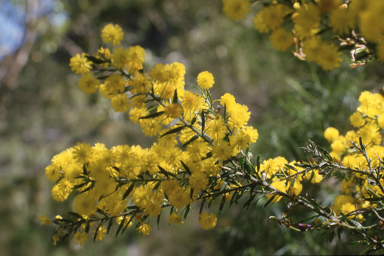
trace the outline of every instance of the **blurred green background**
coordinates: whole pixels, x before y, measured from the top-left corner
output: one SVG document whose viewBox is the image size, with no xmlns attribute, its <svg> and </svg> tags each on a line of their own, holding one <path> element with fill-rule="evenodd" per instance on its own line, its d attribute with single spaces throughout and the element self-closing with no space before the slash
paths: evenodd
<svg viewBox="0 0 384 256">
<path fill-rule="evenodd" d="M 84 95 L 77 87 L 78 76 L 69 71 L 69 58 L 80 52 L 95 52 L 101 44 L 100 31 L 108 23 L 119 23 L 125 32 L 124 46 L 141 45 L 147 52 L 146 69 L 157 63 L 182 62 L 187 67 L 186 88 L 196 83 L 196 76 L 202 71 L 208 70 L 214 75 L 216 83 L 213 89 L 214 99 L 229 91 L 241 103 L 247 105 L 251 112 L 251 125 L 258 129 L 261 138 L 252 146 L 254 154 L 260 154 L 263 160 L 281 155 L 290 160 L 306 159 L 300 149 L 310 139 L 327 148 L 328 144 L 322 136 L 324 129 L 332 125 L 344 133 L 350 128 L 349 117 L 358 105 L 358 96 L 364 90 L 378 91 L 383 85 L 384 71 L 382 63 L 375 63 L 350 69 L 348 65 L 348 55 L 344 56 L 347 62 L 340 68 L 331 72 L 324 72 L 316 66 L 295 59 L 290 52 L 280 53 L 272 49 L 266 36 L 258 34 L 252 27 L 252 17 L 238 23 L 228 20 L 221 12 L 221 1 L 185 0 L 113 0 L 109 1 L 95 0 L 2 0 L 0 4 L 0 18 L 3 34 L 0 40 L 0 222 L 0 255 L 43 255 L 207 255 L 252 255 L 269 254 L 284 255 L 307 254 L 354 254 L 362 248 L 349 246 L 349 234 L 343 234 L 341 241 L 335 239 L 330 243 L 327 236 L 318 231 L 298 233 L 283 227 L 269 228 L 266 220 L 272 215 L 279 217 L 288 210 L 283 202 L 263 209 L 263 204 L 254 205 L 247 211 L 240 205 L 225 210 L 218 220 L 218 226 L 210 231 L 203 230 L 197 223 L 196 210 L 181 226 L 169 226 L 164 219 L 160 230 L 154 229 L 148 238 L 137 234 L 133 228 L 117 238 L 112 233 L 102 242 L 88 241 L 84 247 L 75 246 L 72 240 L 60 242 L 54 247 L 51 239 L 54 229 L 49 226 L 40 226 L 37 218 L 43 211 L 49 218 L 72 210 L 71 199 L 64 203 L 57 203 L 49 196 L 53 184 L 44 175 L 45 169 L 54 155 L 79 142 L 102 143 L 109 147 L 124 144 L 148 146 L 152 143 L 128 120 L 127 115 L 114 113 L 108 102 L 97 95 Z M 329 207 L 339 188 L 329 183 L 308 191 L 320 199 Z M 297 220 L 307 215 L 297 212 Z"/>
</svg>

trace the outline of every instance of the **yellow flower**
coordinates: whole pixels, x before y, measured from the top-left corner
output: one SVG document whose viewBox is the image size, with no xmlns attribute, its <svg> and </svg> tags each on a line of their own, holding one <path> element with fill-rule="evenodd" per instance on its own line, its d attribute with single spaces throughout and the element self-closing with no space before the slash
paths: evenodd
<svg viewBox="0 0 384 256">
<path fill-rule="evenodd" d="M 74 235 L 75 240 L 75 244 L 80 245 L 86 244 L 84 243 L 86 242 L 88 238 L 88 234 L 84 232 L 79 232 Z"/>
<path fill-rule="evenodd" d="M 38 216 L 39 221 L 41 221 L 40 225 L 47 225 L 51 224 L 51 223 L 50 219 L 45 216 L 43 212 L 42 214 L 39 218 Z"/>
<path fill-rule="evenodd" d="M 223 6 L 223 11 L 226 16 L 230 19 L 236 21 L 240 21 L 238 20 L 243 19 L 247 16 L 245 15 L 250 12 L 250 8 L 251 4 L 248 0 L 222 0 Z"/>
<path fill-rule="evenodd" d="M 215 214 L 213 213 L 209 214 L 208 212 L 202 212 L 199 216 L 199 218 L 198 223 L 201 225 L 203 229 L 208 230 L 212 229 L 216 226 L 217 220 L 217 218 Z"/>
<path fill-rule="evenodd" d="M 332 28 L 333 32 L 344 35 L 349 33 L 351 29 L 354 29 L 355 25 L 355 18 L 353 14 L 346 9 L 335 9 L 335 10 L 331 12 L 329 19 L 330 19 L 329 24 Z"/>
<path fill-rule="evenodd" d="M 269 38 L 273 47 L 277 50 L 281 51 L 285 51 L 290 48 L 293 44 L 294 43 L 293 39 L 293 35 L 292 35 L 285 30 L 287 29 L 282 28 L 278 28 L 272 32 Z"/>
<path fill-rule="evenodd" d="M 177 118 L 181 116 L 183 110 L 180 104 L 174 103 L 176 104 L 172 104 L 165 107 L 164 111 L 166 115 L 171 117 L 173 118 Z"/>
<path fill-rule="evenodd" d="M 89 94 L 97 92 L 97 88 L 98 89 L 100 85 L 100 81 L 94 78 L 92 72 L 88 72 L 88 73 L 83 74 L 81 78 L 79 80 L 79 87 L 85 94 Z"/>
<path fill-rule="evenodd" d="M 358 112 L 356 112 L 350 116 L 350 121 L 353 126 L 358 128 L 359 127 L 363 126 L 365 123 L 365 121 L 361 114 Z"/>
<path fill-rule="evenodd" d="M 89 72 L 89 71 L 92 67 L 92 62 L 87 59 L 85 55 L 85 53 L 80 54 L 82 55 L 78 54 L 70 59 L 70 64 L 71 70 L 76 72 L 76 74 L 83 74 Z"/>
<path fill-rule="evenodd" d="M 104 225 L 101 227 L 99 227 L 99 229 L 92 232 L 95 233 L 97 232 L 96 239 L 94 240 L 99 241 L 100 241 L 104 239 L 105 237 L 106 232 L 107 234 L 107 230 Z"/>
<path fill-rule="evenodd" d="M 181 224 L 179 223 L 184 224 L 184 222 L 182 220 L 182 216 L 178 215 L 176 212 L 173 212 L 169 217 L 169 224 L 172 223 Z"/>
<path fill-rule="evenodd" d="M 214 79 L 213 75 L 209 72 L 208 71 L 204 71 L 199 74 L 197 78 L 197 83 L 200 88 L 204 89 L 208 89 L 212 87 L 214 83 Z"/>
<path fill-rule="evenodd" d="M 270 30 L 274 30 L 278 28 L 284 23 L 284 19 L 285 17 L 289 12 L 289 10 L 282 4 L 279 4 L 275 5 L 270 5 L 266 7 L 265 7 L 257 14 L 253 20 L 254 27 L 261 33 L 269 33 Z"/>
<path fill-rule="evenodd" d="M 330 127 L 328 127 L 324 132 L 324 137 L 329 141 L 327 142 L 332 142 L 339 136 L 339 132 L 336 128 Z"/>
<path fill-rule="evenodd" d="M 101 37 L 103 41 L 107 44 L 111 41 L 114 46 L 119 45 L 120 45 L 120 43 L 123 39 L 124 35 L 123 31 L 119 25 L 107 24 L 103 29 L 101 33 Z"/>
<path fill-rule="evenodd" d="M 149 224 L 143 223 L 136 228 L 137 231 L 145 236 L 149 235 L 152 230 L 151 226 Z"/>
<path fill-rule="evenodd" d="M 128 96 L 125 94 L 117 94 L 116 96 L 112 96 L 111 99 L 111 105 L 116 112 L 120 112 L 123 113 L 129 110 L 131 106 L 130 102 L 129 104 Z"/>
<path fill-rule="evenodd" d="M 54 246 L 56 246 L 56 244 L 60 239 L 59 235 L 57 234 L 55 234 L 55 236 L 54 234 L 52 238 L 54 242 Z"/>
</svg>

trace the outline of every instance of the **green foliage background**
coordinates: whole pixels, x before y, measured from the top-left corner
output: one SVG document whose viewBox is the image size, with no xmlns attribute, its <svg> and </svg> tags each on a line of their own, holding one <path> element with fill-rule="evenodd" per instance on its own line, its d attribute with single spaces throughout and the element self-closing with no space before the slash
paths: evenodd
<svg viewBox="0 0 384 256">
<path fill-rule="evenodd" d="M 349 116 L 358 105 L 358 95 L 364 90 L 377 90 L 383 86 L 383 64 L 376 63 L 351 69 L 345 64 L 339 69 L 326 73 L 316 66 L 297 60 L 289 52 L 281 53 L 274 51 L 265 36 L 259 34 L 254 30 L 250 19 L 237 23 L 230 21 L 222 15 L 220 1 L 154 0 L 110 1 L 64 0 L 54 2 L 56 7 L 49 15 L 65 14 L 68 18 L 66 22 L 59 25 L 53 24 L 47 16 L 40 17 L 35 28 L 38 36 L 33 46 L 29 60 L 17 78 L 17 88 L 3 92 L 0 110 L 0 255 L 154 255 L 250 255 L 271 254 L 282 255 L 305 254 L 355 254 L 360 248 L 348 246 L 349 234 L 343 234 L 340 242 L 337 237 L 329 244 L 327 233 L 323 235 L 318 232 L 293 232 L 284 227 L 269 228 L 267 220 L 270 215 L 281 217 L 282 211 L 288 211 L 284 203 L 264 208 L 262 202 L 246 211 L 241 205 L 227 209 L 218 219 L 218 226 L 210 231 L 204 231 L 198 226 L 196 212 L 189 216 L 184 225 L 169 227 L 165 218 L 159 231 L 155 229 L 149 237 L 139 236 L 133 228 L 117 238 L 110 234 L 103 242 L 94 243 L 89 240 L 84 247 L 75 246 L 71 240 L 52 245 L 53 227 L 40 226 L 37 218 L 43 212 L 51 217 L 71 210 L 71 198 L 65 203 L 56 203 L 50 196 L 50 190 L 53 184 L 44 177 L 44 170 L 52 156 L 79 142 L 102 143 L 109 147 L 122 144 L 150 146 L 152 142 L 142 135 L 141 131 L 128 120 L 127 115 L 116 114 L 105 100 L 96 95 L 86 96 L 77 87 L 78 76 L 70 72 L 68 64 L 71 56 L 79 51 L 95 52 L 101 44 L 99 34 L 104 25 L 111 22 L 120 24 L 125 32 L 125 46 L 138 44 L 144 47 L 148 54 L 146 65 L 147 69 L 158 62 L 169 63 L 175 61 L 181 62 L 187 66 L 186 88 L 190 89 L 200 71 L 208 70 L 215 76 L 214 97 L 219 97 L 227 92 L 233 94 L 239 102 L 250 107 L 252 125 L 258 129 L 261 138 L 252 147 L 255 155 L 260 154 L 264 160 L 270 157 L 283 156 L 290 160 L 306 158 L 299 149 L 309 138 L 322 146 L 329 147 L 322 135 L 325 128 L 333 126 L 344 132 L 350 129 Z M 316 187 L 308 192 L 330 206 L 338 190 L 333 184 L 323 184 L 321 188 Z M 25 8 L 28 1 L 14 1 L 14 5 Z M 303 218 L 305 213 L 297 212 L 297 218 Z M 41 60 L 31 56 L 42 56 Z M 12 65 L 3 61 L 2 65 Z"/>
</svg>

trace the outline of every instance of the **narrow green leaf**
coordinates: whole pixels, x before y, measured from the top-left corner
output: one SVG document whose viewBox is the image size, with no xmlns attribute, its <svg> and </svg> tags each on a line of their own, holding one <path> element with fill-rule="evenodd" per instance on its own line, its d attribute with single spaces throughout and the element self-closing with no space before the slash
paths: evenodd
<svg viewBox="0 0 384 256">
<path fill-rule="evenodd" d="M 207 89 L 207 96 L 211 107 L 212 105 L 213 107 L 213 101 L 210 93 Z"/>
<path fill-rule="evenodd" d="M 121 233 L 122 235 L 125 231 L 129 226 L 129 225 L 132 221 L 134 217 L 134 216 L 135 215 L 131 216 L 130 220 L 128 221 L 126 225 L 124 225 L 124 227 Z"/>
<path fill-rule="evenodd" d="M 146 119 L 158 117 L 164 114 L 164 111 L 159 111 L 161 112 L 152 113 L 154 114 L 148 114 L 150 115 L 143 117 L 138 118 L 140 119 Z"/>
<path fill-rule="evenodd" d="M 109 221 L 107 229 L 107 234 L 108 234 L 113 224 L 113 220 L 112 217 Z"/>
<path fill-rule="evenodd" d="M 132 183 L 127 190 L 127 191 L 124 192 L 123 196 L 123 200 L 127 198 L 134 188 L 134 183 Z"/>
<path fill-rule="evenodd" d="M 194 189 L 191 188 L 190 191 L 190 197 L 192 200 L 193 197 Z"/>
<path fill-rule="evenodd" d="M 177 90 L 175 90 L 174 93 L 172 103 L 175 104 L 179 101 L 178 100 Z"/>
<path fill-rule="evenodd" d="M 230 203 L 230 205 L 231 207 L 233 203 L 238 194 L 238 190 L 237 192 L 236 190 L 232 196 Z"/>
<path fill-rule="evenodd" d="M 202 126 L 201 124 L 202 129 L 202 133 L 204 133 L 205 125 L 205 117 L 204 110 L 202 110 L 201 114 Z"/>
<path fill-rule="evenodd" d="M 192 121 L 191 122 L 191 126 L 193 126 L 197 119 L 195 118 L 197 117 L 193 117 Z"/>
<path fill-rule="evenodd" d="M 124 224 L 126 217 L 126 216 L 125 214 L 119 225 L 115 236 L 117 237 Z"/>
<path fill-rule="evenodd" d="M 82 221 L 83 217 L 81 215 L 75 212 L 68 212 L 68 213 L 78 219 L 81 219 Z"/>
<path fill-rule="evenodd" d="M 190 209 L 190 204 L 186 206 L 184 215 L 184 219 L 186 219 L 189 213 Z"/>
<path fill-rule="evenodd" d="M 203 200 L 200 207 L 199 213 L 200 215 L 203 209 L 204 204 L 206 201 L 204 198 Z"/>
<path fill-rule="evenodd" d="M 273 195 L 267 202 L 264 206 L 265 209 L 274 199 L 275 199 L 276 195 Z"/>
<path fill-rule="evenodd" d="M 260 170 L 260 155 L 258 155 L 257 158 L 256 162 L 257 168 L 257 172 L 261 171 Z"/>
<path fill-rule="evenodd" d="M 161 174 L 164 174 L 168 179 L 169 177 L 170 176 L 174 177 L 176 176 L 172 173 L 166 171 L 165 169 L 158 165 L 158 167 L 160 171 Z"/>
<path fill-rule="evenodd" d="M 83 183 L 73 186 L 73 189 L 77 189 L 82 187 L 86 185 L 86 183 Z"/>
<path fill-rule="evenodd" d="M 87 222 L 86 226 L 85 231 L 88 235 L 90 227 L 90 222 Z"/>
<path fill-rule="evenodd" d="M 226 198 L 224 194 L 222 197 L 222 198 L 219 209 L 218 214 L 219 215 L 220 215 L 222 211 L 226 201 Z"/>
<path fill-rule="evenodd" d="M 87 168 L 86 169 L 86 164 L 83 164 L 83 173 L 86 177 L 88 175 Z"/>
<path fill-rule="evenodd" d="M 99 224 L 96 229 L 94 234 L 93 237 L 94 243 L 96 240 L 96 238 L 99 230 L 101 226 L 101 224 Z"/>
<path fill-rule="evenodd" d="M 179 132 L 180 131 L 186 127 L 184 126 L 179 126 L 179 127 L 172 129 L 171 130 L 166 132 L 160 136 L 161 139 L 163 136 Z"/>
<path fill-rule="evenodd" d="M 201 137 L 198 135 L 194 135 L 193 137 L 184 144 L 181 146 L 184 148 L 188 145 L 193 142 L 199 138 Z"/>
<path fill-rule="evenodd" d="M 255 195 L 251 195 L 250 197 L 246 202 L 243 207 L 243 208 L 247 207 L 247 211 L 248 210 L 251 203 L 256 196 L 258 194 L 253 194 Z"/>
<path fill-rule="evenodd" d="M 94 57 L 94 56 L 89 55 L 85 55 L 85 56 L 87 59 L 95 64 L 102 64 L 108 62 L 107 60 Z"/>
<path fill-rule="evenodd" d="M 332 242 L 334 237 L 334 233 L 332 229 L 329 233 L 329 238 L 328 236 L 329 242 L 330 244 Z"/>
<path fill-rule="evenodd" d="M 157 218 L 157 226 L 158 230 L 160 230 L 159 227 L 161 215 L 161 213 L 160 213 Z"/>
<path fill-rule="evenodd" d="M 190 170 L 186 164 L 182 161 L 180 161 L 184 168 L 186 172 L 190 175 L 192 175 L 191 171 Z"/>
</svg>

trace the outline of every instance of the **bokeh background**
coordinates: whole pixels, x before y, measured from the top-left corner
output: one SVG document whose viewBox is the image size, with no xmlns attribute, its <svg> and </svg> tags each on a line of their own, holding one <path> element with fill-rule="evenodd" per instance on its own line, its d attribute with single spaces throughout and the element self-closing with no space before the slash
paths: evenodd
<svg viewBox="0 0 384 256">
<path fill-rule="evenodd" d="M 97 95 L 84 95 L 77 87 L 78 75 L 70 72 L 69 59 L 79 52 L 94 52 L 101 46 L 100 31 L 108 23 L 119 23 L 125 33 L 124 46 L 139 45 L 145 48 L 147 55 L 145 67 L 149 68 L 158 62 L 167 63 L 178 61 L 187 66 L 186 89 L 196 83 L 196 76 L 202 71 L 208 70 L 215 76 L 214 99 L 229 91 L 241 103 L 247 105 L 251 112 L 251 125 L 258 129 L 261 138 L 252 147 L 254 155 L 262 155 L 262 160 L 282 155 L 290 160 L 306 159 L 300 148 L 310 139 L 323 146 L 329 148 L 322 134 L 325 128 L 333 126 L 344 132 L 350 129 L 349 117 L 358 104 L 358 96 L 364 90 L 378 91 L 383 85 L 384 73 L 383 64 L 375 63 L 350 69 L 347 54 L 342 68 L 326 73 L 317 66 L 295 59 L 290 52 L 280 53 L 272 49 L 266 36 L 258 34 L 252 27 L 252 17 L 240 22 L 232 22 L 223 15 L 221 1 L 192 0 L 109 0 L 0 0 L 0 245 L 0 255 L 44 256 L 49 255 L 251 255 L 269 254 L 284 255 L 309 254 L 354 254 L 362 249 L 350 246 L 350 234 L 346 233 L 330 242 L 328 236 L 318 231 L 297 233 L 284 227 L 270 228 L 266 220 L 272 215 L 279 217 L 288 210 L 283 202 L 264 209 L 262 202 L 246 211 L 240 204 L 224 211 L 219 217 L 217 227 L 210 231 L 203 230 L 197 223 L 196 210 L 181 226 L 169 226 L 167 220 L 163 220 L 159 231 L 155 227 L 149 237 L 142 237 L 132 227 L 122 236 L 114 237 L 113 232 L 102 242 L 89 241 L 83 246 L 75 246 L 72 239 L 53 245 L 51 237 L 55 230 L 50 226 L 40 226 L 37 218 L 43 211 L 49 218 L 72 210 L 71 198 L 65 203 L 57 203 L 50 196 L 50 190 L 54 184 L 44 177 L 45 168 L 54 155 L 79 142 L 95 143 L 100 142 L 109 147 L 125 144 L 149 147 L 152 143 L 125 115 L 115 113 L 105 100 Z M 309 190 L 310 195 L 318 197 L 326 206 L 330 206 L 338 191 L 336 184 L 323 184 Z M 304 212 L 297 211 L 297 220 L 306 216 Z"/>
</svg>

